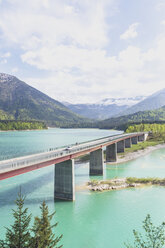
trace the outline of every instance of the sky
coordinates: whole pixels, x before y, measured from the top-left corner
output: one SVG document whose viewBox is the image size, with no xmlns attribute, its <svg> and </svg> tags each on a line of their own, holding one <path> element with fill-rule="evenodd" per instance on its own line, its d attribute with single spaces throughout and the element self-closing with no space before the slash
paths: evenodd
<svg viewBox="0 0 165 248">
<path fill-rule="evenodd" d="M 165 0 L 28 0 L 24 1 L 20 0 L 0 0 L 0 72 L 6 73 L 17 76 L 18 78 L 48 95 L 56 100 L 74 103 L 94 103 L 106 98 L 113 98 L 142 96 L 146 96 L 165 88 Z"/>
</svg>

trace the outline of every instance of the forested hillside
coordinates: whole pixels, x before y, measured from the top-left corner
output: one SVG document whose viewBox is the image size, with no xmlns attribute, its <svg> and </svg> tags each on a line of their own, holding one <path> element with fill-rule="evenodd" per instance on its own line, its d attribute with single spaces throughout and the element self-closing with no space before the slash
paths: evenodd
<svg viewBox="0 0 165 248">
<path fill-rule="evenodd" d="M 142 123 L 140 124 L 131 125 L 127 128 L 126 133 L 139 132 L 150 132 L 150 140 L 152 139 L 157 140 L 161 140 L 165 141 L 165 124 L 157 124 L 159 123 L 147 124 Z"/>
<path fill-rule="evenodd" d="M 47 127 L 45 123 L 36 121 L 28 121 L 30 122 L 26 121 L 27 122 L 23 121 L 10 121 L 4 120 L 6 121 L 0 121 L 0 130 L 4 131 L 9 130 L 29 130 L 42 129 L 46 129 Z"/>
<path fill-rule="evenodd" d="M 120 129 L 125 129 L 132 123 L 140 123 L 145 122 L 143 123 L 165 122 L 165 106 L 161 108 L 156 110 L 150 111 L 141 111 L 133 114 L 122 116 L 115 118 L 105 119 L 107 120 L 101 121 L 98 124 L 99 129 L 100 128 L 104 128 L 109 129 L 109 128 Z"/>
</svg>

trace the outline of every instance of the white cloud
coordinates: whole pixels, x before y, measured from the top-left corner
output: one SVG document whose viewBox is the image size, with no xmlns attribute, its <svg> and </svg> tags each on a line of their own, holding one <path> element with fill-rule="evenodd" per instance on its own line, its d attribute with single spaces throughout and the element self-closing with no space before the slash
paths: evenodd
<svg viewBox="0 0 165 248">
<path fill-rule="evenodd" d="M 161 0 L 157 3 L 156 8 L 159 12 L 160 11 L 163 10 L 164 12 L 165 4 L 164 0 Z"/>
<path fill-rule="evenodd" d="M 8 0 L 11 7 L 1 11 L 0 20 L 0 28 L 2 37 L 9 47 L 15 47 L 19 48 L 19 52 L 23 63 L 33 66 L 33 72 L 36 68 L 44 71 L 44 78 L 39 76 L 34 78 L 29 74 L 29 78 L 21 78 L 33 86 L 46 93 L 56 99 L 64 101 L 87 102 L 94 102 L 107 97 L 135 96 L 142 93 L 149 94 L 164 87 L 165 72 L 163 66 L 165 62 L 165 53 L 164 49 L 165 39 L 165 34 L 163 33 L 157 37 L 153 46 L 145 50 L 135 46 L 128 46 L 116 54 L 116 56 L 110 56 L 106 49 L 108 45 L 110 51 L 112 49 L 110 41 L 111 36 L 110 27 L 107 23 L 107 5 L 112 4 L 117 1 L 111 0 L 73 0 L 69 1 L 65 0 L 30 0 L 26 1 L 14 0 Z M 140 23 L 133 23 L 124 34 L 120 36 L 121 39 L 128 40 L 137 37 L 137 29 Z M 12 73 L 22 70 L 17 66 L 12 69 Z M 112 8 L 108 8 L 114 10 L 113 5 Z M 108 12 L 108 15 L 112 14 Z"/>
<path fill-rule="evenodd" d="M 75 12 L 75 10 L 73 6 L 66 5 L 64 8 L 64 12 L 67 14 L 74 14 Z"/>
<path fill-rule="evenodd" d="M 2 53 L 1 58 L 8 58 L 12 55 L 11 54 L 10 52 L 7 52 L 3 54 Z"/>
<path fill-rule="evenodd" d="M 7 64 L 7 59 L 1 59 L 0 62 L 0 64 Z"/>
<path fill-rule="evenodd" d="M 163 25 L 165 25 L 165 20 L 164 20 L 160 23 Z"/>
<path fill-rule="evenodd" d="M 47 1 L 41 0 L 31 0 L 24 2 L 18 0 L 10 1 L 13 3 L 12 8 L 10 8 L 1 13 L 0 20 L 0 28 L 2 31 L 4 36 L 8 42 L 19 44 L 24 49 L 35 49 L 39 46 L 47 46 L 51 45 L 56 46 L 60 44 L 69 44 L 71 45 L 92 48 L 97 48 L 104 47 L 107 42 L 107 27 L 105 19 L 106 13 L 106 5 L 114 1 L 114 0 L 106 1 L 108 0 L 93 0 L 89 1 L 85 0 L 76 1 L 74 0 L 70 1 L 70 5 L 68 5 L 68 1 L 64 0 L 51 0 Z M 48 12 L 43 6 L 47 6 Z M 42 1 L 43 5 L 40 5 Z"/>
<path fill-rule="evenodd" d="M 80 51 L 70 50 L 70 55 L 67 54 L 65 58 L 66 51 L 62 49 L 57 56 L 57 62 L 59 60 L 59 64 L 52 59 L 55 57 L 54 51 L 46 56 L 43 62 L 44 56 L 39 58 L 37 56 L 35 59 L 31 58 L 33 63 L 40 68 L 48 69 L 52 70 L 52 76 L 45 79 L 37 78 L 27 78 L 28 83 L 41 90 L 56 99 L 64 101 L 77 102 L 94 102 L 100 99 L 110 97 L 134 96 L 144 94 L 150 94 L 164 87 L 164 83 L 165 73 L 164 69 L 165 59 L 165 51 L 164 47 L 165 41 L 165 34 L 163 34 L 157 38 L 155 47 L 151 48 L 144 52 L 140 48 L 133 46 L 129 46 L 118 54 L 118 56 L 108 57 L 104 50 L 98 51 L 97 50 L 89 52 L 88 50 L 82 51 L 83 57 Z M 78 73 L 71 70 L 74 65 L 78 65 L 77 67 Z M 60 61 L 60 58 L 69 59 L 66 61 Z M 52 69 L 58 67 L 56 72 Z"/>
<path fill-rule="evenodd" d="M 1 53 L 0 56 L 0 64 L 7 64 L 8 60 L 7 59 L 11 56 L 10 52 L 5 52 L 7 53 Z"/>
<path fill-rule="evenodd" d="M 18 72 L 18 68 L 16 67 L 15 67 L 11 69 L 11 71 L 13 74 L 17 72 Z"/>
<path fill-rule="evenodd" d="M 45 8 L 49 8 L 50 6 L 49 0 L 43 0 L 42 3 Z"/>
<path fill-rule="evenodd" d="M 137 29 L 139 25 L 140 24 L 136 22 L 136 23 L 131 24 L 127 30 L 122 34 L 120 35 L 120 39 L 126 40 L 131 39 L 133 39 L 137 37 L 138 36 Z"/>
</svg>

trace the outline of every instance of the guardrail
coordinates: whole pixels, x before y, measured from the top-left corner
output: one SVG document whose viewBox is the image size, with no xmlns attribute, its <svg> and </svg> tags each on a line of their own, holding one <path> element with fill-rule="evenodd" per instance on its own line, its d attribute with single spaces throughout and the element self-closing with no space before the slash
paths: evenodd
<svg viewBox="0 0 165 248">
<path fill-rule="evenodd" d="M 131 137 L 143 135 L 144 133 L 145 132 L 141 132 L 139 133 L 134 133 L 115 135 L 105 137 L 86 142 L 78 143 L 68 147 L 58 148 L 56 150 L 40 153 L 30 155 L 11 159 L 7 160 L 4 160 L 0 161 L 0 173 L 2 173 L 13 170 L 30 166 L 35 164 L 42 163 L 48 161 L 50 161 L 57 158 L 63 157 L 69 154 L 73 154 L 84 151 L 91 149 L 89 148 L 94 148 L 100 145 L 104 146 L 104 145 L 108 143 L 108 142 L 115 141 L 122 139 L 126 139 L 126 138 L 131 136 Z"/>
</svg>

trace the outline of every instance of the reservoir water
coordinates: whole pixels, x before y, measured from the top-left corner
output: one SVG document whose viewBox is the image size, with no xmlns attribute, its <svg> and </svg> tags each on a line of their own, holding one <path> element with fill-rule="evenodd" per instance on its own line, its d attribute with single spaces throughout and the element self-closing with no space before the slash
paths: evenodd
<svg viewBox="0 0 165 248">
<path fill-rule="evenodd" d="M 154 223 L 157 224 L 165 220 L 165 187 L 155 187 L 157 186 L 133 189 L 128 189 L 99 193 L 91 192 L 82 187 L 90 179 L 88 174 L 89 168 L 89 163 L 83 163 L 75 165 L 76 194 L 76 202 L 66 202 L 60 201 L 54 202 L 53 196 L 54 188 L 54 165 L 2 181 L 0 181 L 0 238 L 3 238 L 5 234 L 5 226 L 12 224 L 12 213 L 11 209 L 15 207 L 14 202 L 20 187 L 26 196 L 26 206 L 29 210 L 35 216 L 39 214 L 39 204 L 45 199 L 49 207 L 50 211 L 56 211 L 55 220 L 59 222 L 56 232 L 63 235 L 62 243 L 65 248 L 109 248 L 124 248 L 124 242 L 132 240 L 132 229 L 141 229 L 142 222 L 148 213 L 151 214 Z M 0 159 L 15 157 L 48 149 L 61 146 L 94 139 L 117 133 L 115 131 L 88 129 L 50 129 L 48 130 L 37 131 L 3 132 L 0 133 Z M 129 162 L 114 166 L 104 165 L 104 177 L 93 177 L 98 179 L 130 176 L 145 177 L 149 176 L 154 177 L 165 177 L 165 149 L 159 149 L 145 156 Z"/>
</svg>

